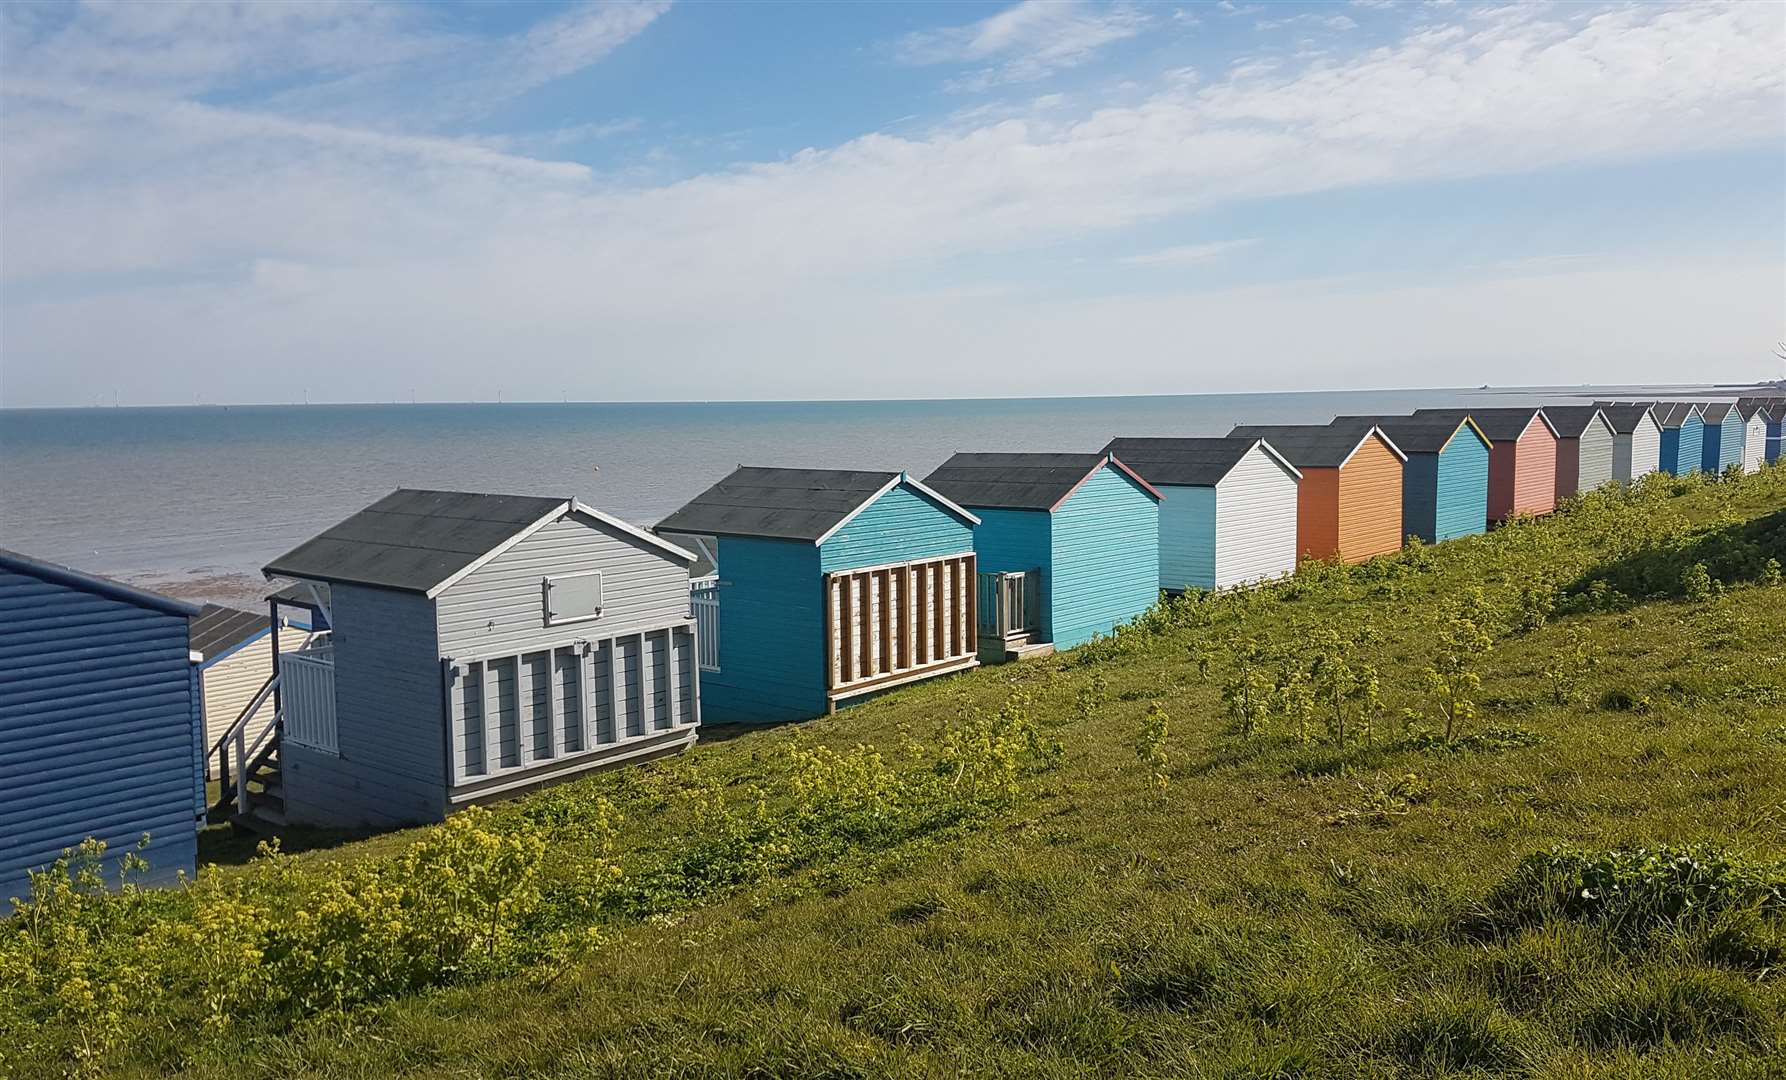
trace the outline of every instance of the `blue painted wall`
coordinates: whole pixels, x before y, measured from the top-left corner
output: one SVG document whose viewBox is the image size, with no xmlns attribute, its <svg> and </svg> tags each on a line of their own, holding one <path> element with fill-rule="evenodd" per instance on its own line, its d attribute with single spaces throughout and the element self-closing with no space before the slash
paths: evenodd
<svg viewBox="0 0 1786 1080">
<path fill-rule="evenodd" d="M 1779 421 L 1768 421 L 1766 429 L 1767 433 L 1765 444 L 1764 459 L 1770 463 L 1779 461 L 1782 442 L 1782 429 L 1783 423 Z"/>
<path fill-rule="evenodd" d="M 42 867 L 90 835 L 107 842 L 109 870 L 148 832 L 151 843 L 141 854 L 151 865 L 143 883 L 167 883 L 196 868 L 197 817 L 203 811 L 202 728 L 195 666 L 189 662 L 188 617 L 8 569 L 0 569 L 0 912 L 9 908 L 8 897 L 28 895 L 27 871 Z"/>
<path fill-rule="evenodd" d="M 1119 470 L 1107 465 L 1077 490 L 1053 513 L 1052 568 L 1046 601 L 1052 638 L 1057 648 L 1071 648 L 1132 619 L 1148 609 L 1158 596 L 1160 504 L 1144 489 Z"/>
<path fill-rule="evenodd" d="M 702 720 L 712 723 L 769 722 L 810 718 L 825 711 L 823 601 L 818 548 L 809 542 L 733 537 L 718 537 L 720 671 L 701 673 Z"/>
<path fill-rule="evenodd" d="M 820 572 L 826 572 L 939 557 L 973 551 L 973 526 L 910 487 L 903 484 L 888 491 L 820 545 Z"/>
<path fill-rule="evenodd" d="M 973 550 L 972 528 L 966 521 L 904 484 L 882 495 L 824 543 L 718 536 L 720 671 L 701 674 L 702 719 L 709 723 L 745 722 L 756 723 L 806 719 L 826 712 L 823 573 L 958 554 Z"/>
<path fill-rule="evenodd" d="M 1700 471 L 1702 465 L 1704 425 L 1699 416 L 1691 416 L 1678 428 L 1663 428 L 1660 461 L 1661 470 L 1676 476 L 1685 475 Z"/>
<path fill-rule="evenodd" d="M 1489 477 L 1490 448 L 1472 429 L 1458 432 L 1438 456 L 1433 542 L 1486 532 Z"/>
<path fill-rule="evenodd" d="M 1039 631 L 1045 641 L 1051 632 L 1050 606 L 1047 593 L 1052 579 L 1052 517 L 1047 511 L 998 509 L 969 507 L 981 520 L 981 524 L 972 531 L 977 571 L 984 573 L 1042 570 Z"/>
<path fill-rule="evenodd" d="M 1214 486 L 1173 486 L 1160 488 L 1165 498 L 1158 506 L 1159 526 L 1158 588 L 1175 591 L 1189 589 L 1213 590 L 1216 585 L 1216 534 L 1217 492 Z"/>
<path fill-rule="evenodd" d="M 1701 460 L 1701 470 L 1710 474 L 1718 474 L 1729 465 L 1741 462 L 1745 435 L 1744 423 L 1739 413 L 1732 411 L 1721 424 L 1708 424 L 1703 426 Z"/>
</svg>

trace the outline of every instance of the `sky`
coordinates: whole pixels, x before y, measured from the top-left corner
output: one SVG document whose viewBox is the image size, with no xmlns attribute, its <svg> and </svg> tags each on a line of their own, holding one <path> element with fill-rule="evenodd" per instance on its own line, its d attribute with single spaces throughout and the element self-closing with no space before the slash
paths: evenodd
<svg viewBox="0 0 1786 1080">
<path fill-rule="evenodd" d="M 801 399 L 1067 395 L 1779 378 L 1786 304 L 1786 7 L 1777 4 L 1105 3 L 744 4 L 628 0 L 608 5 L 162 2 L 0 5 L 0 406 L 304 401 Z"/>
</svg>

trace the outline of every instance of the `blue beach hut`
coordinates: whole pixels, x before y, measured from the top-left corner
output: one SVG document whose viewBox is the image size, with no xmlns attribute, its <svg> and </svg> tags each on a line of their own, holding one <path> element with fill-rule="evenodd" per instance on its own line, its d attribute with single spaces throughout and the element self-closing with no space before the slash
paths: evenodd
<svg viewBox="0 0 1786 1080">
<path fill-rule="evenodd" d="M 1733 402 L 1706 402 L 1701 407 L 1703 430 L 1700 466 L 1702 471 L 1715 476 L 1732 464 L 1742 464 L 1745 430 L 1743 418 Z"/>
<path fill-rule="evenodd" d="M 1073 648 L 1144 613 L 1157 599 L 1161 494 L 1119 460 L 1102 453 L 957 453 L 925 479 L 931 488 L 981 518 L 973 533 L 978 585 L 977 612 L 981 653 L 1000 660 L 1039 650 Z"/>
<path fill-rule="evenodd" d="M 1778 462 L 1781 456 L 1783 427 L 1786 427 L 1786 399 L 1777 399 L 1766 405 L 1763 410 L 1766 421 L 1765 461 L 1770 464 Z"/>
<path fill-rule="evenodd" d="M 9 898 L 29 895 L 28 875 L 91 836 L 107 843 L 106 870 L 115 875 L 120 858 L 135 852 L 149 864 L 138 883 L 170 883 L 195 870 L 198 822 L 204 813 L 202 719 L 188 625 L 200 607 L 17 553 L 0 550 L 0 914 L 10 909 Z"/>
<path fill-rule="evenodd" d="M 1662 431 L 1662 439 L 1659 466 L 1660 470 L 1675 476 L 1682 476 L 1700 471 L 1703 453 L 1704 427 L 1699 404 L 1688 402 L 1656 402 L 1652 408 Z"/>
<path fill-rule="evenodd" d="M 702 701 L 706 722 L 770 722 L 808 718 L 886 688 L 977 666 L 974 531 L 981 519 L 903 472 L 741 467 L 657 525 L 658 533 L 715 538 L 718 613 L 716 662 L 702 668 Z"/>
<path fill-rule="evenodd" d="M 1402 533 L 1429 543 L 1485 532 L 1488 516 L 1490 440 L 1471 416 L 1438 415 L 1343 417 L 1334 422 L 1361 421 L 1375 424 L 1408 456 L 1403 468 Z"/>
</svg>

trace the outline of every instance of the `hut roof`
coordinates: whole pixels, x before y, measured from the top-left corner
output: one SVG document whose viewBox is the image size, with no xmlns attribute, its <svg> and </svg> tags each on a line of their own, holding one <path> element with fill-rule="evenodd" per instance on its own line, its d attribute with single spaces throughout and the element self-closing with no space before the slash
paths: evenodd
<svg viewBox="0 0 1786 1080">
<path fill-rule="evenodd" d="M 1267 441 L 1256 437 L 1223 436 L 1190 438 L 1164 437 L 1129 437 L 1113 439 L 1102 451 L 1118 458 L 1133 468 L 1150 483 L 1174 486 L 1215 486 L 1256 446 L 1260 446 L 1300 479 L 1300 471 Z"/>
<path fill-rule="evenodd" d="M 1704 424 L 1722 424 L 1731 412 L 1735 411 L 1735 403 L 1730 401 L 1701 402 L 1701 411 Z"/>
<path fill-rule="evenodd" d="M 141 607 L 190 618 L 200 613 L 200 605 L 173 598 L 98 575 L 78 570 L 0 547 L 0 568 L 126 602 Z"/>
<path fill-rule="evenodd" d="M 1052 511 L 1107 463 L 1131 478 L 1157 500 L 1162 496 L 1131 467 L 1107 453 L 957 453 L 924 480 L 934 489 L 960 505 L 973 507 Z"/>
<path fill-rule="evenodd" d="M 1336 418 L 1335 423 L 1348 422 L 1353 423 L 1366 422 L 1375 423 L 1404 453 L 1438 453 L 1448 445 L 1460 430 L 1468 428 L 1485 443 L 1492 446 L 1492 442 L 1471 417 L 1395 415 L 1349 416 Z"/>
<path fill-rule="evenodd" d="M 572 510 L 594 517 L 684 562 L 693 562 L 693 556 L 667 541 L 571 499 L 410 489 L 399 489 L 265 565 L 263 574 L 366 585 L 433 596 L 525 536 Z"/>
<path fill-rule="evenodd" d="M 271 624 L 268 615 L 214 604 L 205 604 L 199 614 L 191 620 L 190 635 L 190 649 L 208 660 L 271 631 Z"/>
<path fill-rule="evenodd" d="M 1300 469 L 1342 467 L 1365 442 L 1374 435 L 1380 436 L 1397 456 L 1405 461 L 1406 456 L 1395 443 L 1370 420 L 1348 420 L 1334 420 L 1328 425 L 1240 425 L 1231 430 L 1230 437 L 1258 438 L 1266 441 L 1285 458 Z"/>
<path fill-rule="evenodd" d="M 1695 402 L 1656 402 L 1653 407 L 1658 423 L 1664 428 L 1680 428 L 1689 417 L 1702 413 L 1703 405 Z"/>
<path fill-rule="evenodd" d="M 1610 422 L 1605 419 L 1603 410 L 1593 405 L 1567 405 L 1563 406 L 1545 406 L 1544 412 L 1561 438 L 1580 438 L 1595 421 L 1597 416 L 1610 427 Z"/>
<path fill-rule="evenodd" d="M 1546 417 L 1543 409 L 1531 407 L 1507 407 L 1480 409 L 1444 409 L 1438 408 L 1417 410 L 1411 415 L 1418 417 L 1470 418 L 1491 442 L 1516 442 L 1530 426 L 1534 417 L 1541 419 L 1554 435 L 1557 431 L 1556 426 Z"/>
<path fill-rule="evenodd" d="M 1777 415 L 1776 410 L 1786 405 L 1786 399 L 1764 396 L 1752 396 L 1738 399 L 1737 408 L 1746 421 L 1752 419 L 1759 413 L 1767 420 Z"/>
<path fill-rule="evenodd" d="M 1610 403 L 1602 403 L 1597 406 L 1615 432 L 1622 434 L 1630 434 L 1636 430 L 1646 416 L 1652 413 L 1651 406 L 1645 403 L 1618 404 Z"/>
<path fill-rule="evenodd" d="M 659 523 L 656 528 L 661 532 L 799 540 L 820 543 L 885 492 L 903 482 L 911 484 L 949 512 L 974 525 L 979 519 L 941 494 L 900 472 L 780 468 L 742 466 Z"/>
</svg>

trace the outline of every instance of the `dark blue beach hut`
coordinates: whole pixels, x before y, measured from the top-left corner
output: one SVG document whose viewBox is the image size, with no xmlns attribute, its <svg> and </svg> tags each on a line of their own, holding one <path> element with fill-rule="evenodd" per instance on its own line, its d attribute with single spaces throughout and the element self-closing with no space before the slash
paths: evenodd
<svg viewBox="0 0 1786 1080">
<path fill-rule="evenodd" d="M 1080 645 L 1144 613 L 1157 599 L 1161 494 L 1121 461 L 1100 453 L 957 453 L 925 479 L 928 486 L 981 518 L 973 534 L 979 593 L 977 601 L 980 650 L 990 658 L 1001 659 L 1048 646 L 1064 649 Z"/>
<path fill-rule="evenodd" d="M 1701 405 L 1703 430 L 1700 466 L 1705 473 L 1716 475 L 1732 464 L 1742 464 L 1745 430 L 1744 418 L 1733 402 L 1708 402 Z"/>
<path fill-rule="evenodd" d="M 1402 536 L 1414 536 L 1429 544 L 1486 531 L 1491 441 L 1469 415 L 1402 416 L 1340 417 L 1334 423 L 1367 422 L 1375 424 L 1408 456 L 1403 469 Z"/>
<path fill-rule="evenodd" d="M 1763 411 L 1766 421 L 1765 461 L 1769 463 L 1778 462 L 1781 456 L 1783 427 L 1786 427 L 1786 399 L 1777 399 L 1764 406 Z"/>
<path fill-rule="evenodd" d="M 188 624 L 200 607 L 17 553 L 0 550 L 0 913 L 10 909 L 9 898 L 28 895 L 28 874 L 91 836 L 107 843 L 106 867 L 113 872 L 125 854 L 136 853 L 150 864 L 139 883 L 168 883 L 195 870 L 198 822 L 203 813 L 202 720 Z"/>
<path fill-rule="evenodd" d="M 1659 464 L 1660 470 L 1675 476 L 1682 476 L 1700 471 L 1703 452 L 1704 428 L 1700 404 L 1688 402 L 1656 402 L 1652 410 L 1663 431 Z"/>
<path fill-rule="evenodd" d="M 718 656 L 702 670 L 703 706 L 707 722 L 770 722 L 808 718 L 886 688 L 976 666 L 976 575 L 972 532 L 980 518 L 903 472 L 741 467 L 660 523 L 658 533 L 716 539 Z"/>
</svg>

